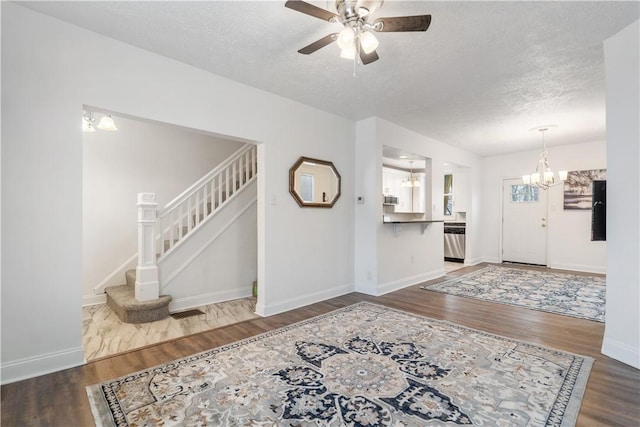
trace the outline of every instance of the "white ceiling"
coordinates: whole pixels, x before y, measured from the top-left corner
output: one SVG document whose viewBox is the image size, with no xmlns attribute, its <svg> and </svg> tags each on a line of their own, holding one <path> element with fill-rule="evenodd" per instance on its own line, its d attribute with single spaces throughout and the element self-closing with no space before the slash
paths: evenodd
<svg viewBox="0 0 640 427">
<path fill-rule="evenodd" d="M 297 54 L 298 49 L 330 33 L 339 31 L 341 27 L 285 8 L 284 1 L 67 2 L 20 2 L 24 6 L 130 44 L 267 91 L 356 120 L 376 116 L 429 137 L 466 149 L 484 156 L 541 147 L 540 133 L 528 130 L 546 124 L 557 124 L 558 128 L 545 136 L 550 145 L 604 140 L 605 136 L 605 104 L 602 42 L 639 18 L 639 2 L 521 2 L 470 2 L 386 1 L 374 17 L 432 14 L 431 26 L 426 33 L 378 33 L 380 61 L 357 68 L 358 78 L 352 78 L 353 62 L 339 58 L 339 49 L 332 44 L 311 55 Z M 315 5 L 335 11 L 333 1 L 311 1 Z"/>
</svg>

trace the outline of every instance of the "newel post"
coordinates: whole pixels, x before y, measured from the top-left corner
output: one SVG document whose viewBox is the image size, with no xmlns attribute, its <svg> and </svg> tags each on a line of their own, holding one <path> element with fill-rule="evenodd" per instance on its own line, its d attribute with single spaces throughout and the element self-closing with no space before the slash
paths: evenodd
<svg viewBox="0 0 640 427">
<path fill-rule="evenodd" d="M 155 225 L 157 218 L 157 212 L 156 193 L 137 193 L 138 220 L 138 264 L 136 270 L 135 295 L 136 300 L 141 301 L 153 300 L 159 298 L 159 281 L 158 268 L 156 264 L 155 237 Z"/>
</svg>

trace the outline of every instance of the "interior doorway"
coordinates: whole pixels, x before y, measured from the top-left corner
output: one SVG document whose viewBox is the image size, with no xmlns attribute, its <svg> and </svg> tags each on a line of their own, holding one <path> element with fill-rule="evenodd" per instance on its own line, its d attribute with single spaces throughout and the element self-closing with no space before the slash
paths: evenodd
<svg viewBox="0 0 640 427">
<path fill-rule="evenodd" d="M 521 179 L 504 179 L 503 185 L 502 236 L 502 261 L 547 266 L 547 231 L 548 221 L 547 192 L 536 187 L 523 184 Z"/>
<path fill-rule="evenodd" d="M 206 330 L 257 317 L 255 313 L 256 301 L 251 295 L 252 285 L 258 276 L 258 239 L 256 226 L 260 193 L 256 191 L 255 201 L 247 200 L 244 205 L 230 203 L 224 209 L 233 210 L 232 218 L 236 225 L 221 225 L 215 243 L 213 237 L 202 240 L 190 259 L 206 259 L 189 273 L 189 288 L 173 284 L 164 285 L 159 292 L 171 295 L 176 306 L 169 306 L 170 312 L 182 312 L 189 308 L 197 308 L 203 313 L 186 318 L 169 317 L 157 322 L 134 324 L 122 322 L 106 304 L 105 288 L 131 284 L 126 271 L 136 270 L 138 245 L 136 196 L 138 192 L 154 192 L 159 206 L 163 207 L 195 184 L 248 143 L 256 142 L 101 109 L 83 104 L 83 185 L 82 200 L 83 214 L 82 341 L 86 360 L 92 360 Z M 111 117 L 114 127 L 106 130 L 97 125 L 105 115 Z M 210 202 L 214 190 L 201 191 L 202 211 L 208 193 Z M 226 260 L 224 271 L 211 267 Z M 156 251 L 160 248 L 161 236 L 157 233 Z M 178 234 L 179 227 L 176 223 L 174 236 Z M 176 288 L 184 293 L 176 296 Z"/>
</svg>

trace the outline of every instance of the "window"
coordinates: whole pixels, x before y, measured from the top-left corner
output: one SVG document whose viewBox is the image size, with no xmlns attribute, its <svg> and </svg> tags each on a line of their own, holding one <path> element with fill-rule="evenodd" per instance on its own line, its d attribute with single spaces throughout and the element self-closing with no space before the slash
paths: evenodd
<svg viewBox="0 0 640 427">
<path fill-rule="evenodd" d="M 529 185 L 517 184 L 519 185 L 511 185 L 511 198 L 512 202 L 517 203 L 523 203 L 538 202 L 538 194 L 539 188 Z"/>
<path fill-rule="evenodd" d="M 452 215 L 453 203 L 453 174 L 448 174 L 444 176 L 444 215 L 448 216 Z"/>
<path fill-rule="evenodd" d="M 300 179 L 301 177 L 300 190 L 300 196 L 303 202 L 313 202 L 314 196 L 314 175 L 308 174 L 301 174 Z"/>
</svg>

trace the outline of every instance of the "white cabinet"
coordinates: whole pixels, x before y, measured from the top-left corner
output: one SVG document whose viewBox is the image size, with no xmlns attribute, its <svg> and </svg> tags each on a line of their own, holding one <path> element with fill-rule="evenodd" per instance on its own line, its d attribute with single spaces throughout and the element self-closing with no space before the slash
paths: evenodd
<svg viewBox="0 0 640 427">
<path fill-rule="evenodd" d="M 398 197 L 398 204 L 394 206 L 393 213 L 423 213 L 426 211 L 425 194 L 425 173 L 413 173 L 414 180 L 417 178 L 420 183 L 420 187 L 406 187 L 402 186 L 402 181 L 408 181 L 410 177 L 410 173 L 405 171 L 391 168 L 383 167 L 383 196 L 393 196 Z"/>
<path fill-rule="evenodd" d="M 395 174 L 389 171 L 388 168 L 383 168 L 383 188 L 382 193 L 386 196 L 398 196 L 398 194 L 394 194 L 395 184 L 394 180 Z"/>
<path fill-rule="evenodd" d="M 467 172 L 455 172 L 453 175 L 453 212 L 466 212 L 469 210 L 471 202 L 471 193 L 470 189 L 471 185 L 469 173 Z"/>
</svg>

